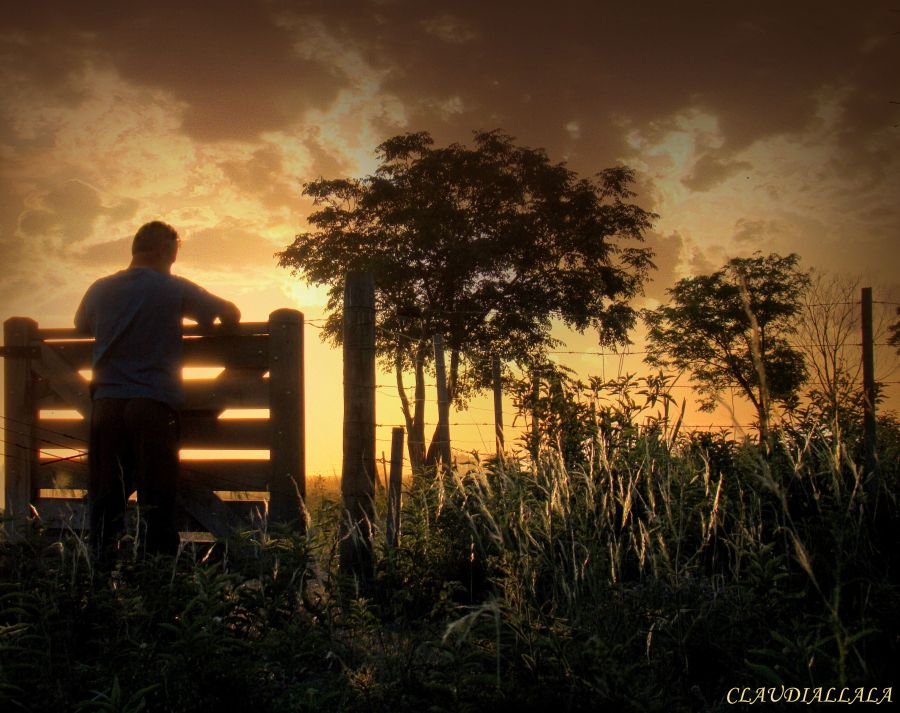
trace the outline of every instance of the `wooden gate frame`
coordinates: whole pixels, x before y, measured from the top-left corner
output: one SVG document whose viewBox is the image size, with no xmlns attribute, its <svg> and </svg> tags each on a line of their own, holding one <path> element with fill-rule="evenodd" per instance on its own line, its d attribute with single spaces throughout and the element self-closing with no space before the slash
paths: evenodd
<svg viewBox="0 0 900 713">
<path fill-rule="evenodd" d="M 182 462 L 178 495 L 183 525 L 193 521 L 215 536 L 227 536 L 253 509 L 267 510 L 270 521 L 287 522 L 302 531 L 305 527 L 305 484 L 303 315 L 296 310 L 282 309 L 271 313 L 268 321 L 207 329 L 184 327 L 184 367 L 225 367 L 216 378 L 184 381 L 186 401 L 181 420 L 181 449 L 267 449 L 270 453 L 269 461 L 222 459 Z M 88 381 L 77 372 L 91 368 L 92 341 L 72 329 L 40 328 L 34 319 L 15 317 L 4 322 L 5 392 L 4 424 L 6 529 L 8 540 L 21 539 L 33 518 L 39 518 L 45 526 L 87 529 L 86 507 L 87 465 L 84 459 L 57 459 L 46 451 L 61 448 L 86 452 L 91 411 Z M 269 409 L 268 419 L 218 419 L 222 411 L 229 409 Z M 77 410 L 82 419 L 41 419 L 41 410 Z"/>
</svg>

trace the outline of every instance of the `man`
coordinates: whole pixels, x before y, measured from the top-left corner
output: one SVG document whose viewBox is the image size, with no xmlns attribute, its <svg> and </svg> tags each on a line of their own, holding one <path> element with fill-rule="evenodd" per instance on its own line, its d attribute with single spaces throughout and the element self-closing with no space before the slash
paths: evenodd
<svg viewBox="0 0 900 713">
<path fill-rule="evenodd" d="M 178 469 L 179 411 L 183 403 L 182 374 L 182 318 L 188 317 L 207 327 L 217 319 L 226 325 L 240 322 L 240 310 L 232 303 L 215 296 L 190 281 L 170 274 L 180 242 L 176 231 L 166 223 L 155 221 L 143 225 L 134 236 L 130 267 L 95 282 L 86 293 L 74 317 L 77 330 L 94 335 L 92 393 L 93 402 L 88 461 L 90 470 L 88 497 L 93 544 L 101 558 L 108 554 L 122 530 L 127 499 L 136 488 L 138 494 L 140 534 L 147 552 L 175 554 L 179 541 L 175 520 L 176 485 Z"/>
</svg>

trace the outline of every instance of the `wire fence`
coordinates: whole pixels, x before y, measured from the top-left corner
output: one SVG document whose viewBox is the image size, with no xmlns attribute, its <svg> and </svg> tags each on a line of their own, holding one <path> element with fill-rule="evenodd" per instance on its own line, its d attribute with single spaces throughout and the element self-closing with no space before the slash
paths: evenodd
<svg viewBox="0 0 900 713">
<path fill-rule="evenodd" d="M 87 451 L 74 446 L 84 441 L 80 437 L 44 426 L 45 420 L 29 425 L 33 429 L 31 437 L 40 445 L 32 449 L 41 457 L 42 466 L 63 462 L 86 465 Z M 469 454 L 480 451 L 492 453 L 495 435 L 492 430 L 486 438 L 480 428 L 495 428 L 494 420 L 453 420 L 448 425 L 454 428 L 475 428 L 478 439 L 451 438 L 454 452 Z M 650 350 L 551 349 L 545 352 L 549 356 L 591 356 L 622 359 L 627 357 L 648 355 Z M 718 424 L 682 424 L 679 428 L 688 431 L 748 432 L 756 428 L 755 424 L 732 423 L 728 425 Z M 27 448 L 21 444 L 6 437 L 10 433 L 23 435 L 15 429 L 14 420 L 4 415 L 0 442 L 4 447 L 0 455 L 6 456 L 11 448 Z M 858 348 L 863 346 L 861 342 L 840 342 L 842 343 L 793 344 L 797 347 L 834 349 L 843 347 Z M 398 393 L 397 383 L 375 383 L 378 394 L 399 400 L 405 398 Z M 377 327 L 377 331 L 383 335 L 420 344 L 427 339 Z M 484 311 L 454 310 L 441 313 L 440 317 L 486 315 Z M 303 320 L 306 327 L 321 331 L 328 320 L 324 317 Z M 812 303 L 807 307 L 860 306 L 856 301 Z M 676 389 L 697 391 L 696 384 L 666 384 L 664 392 Z M 407 423 L 375 422 L 376 429 L 407 428 Z M 471 404 L 464 410 L 492 414 L 493 408 Z M 526 432 L 528 425 L 505 424 L 505 430 Z M 900 302 L 877 300 L 873 304 L 891 307 L 900 307 Z M 428 382 L 424 384 L 413 384 L 405 388 L 423 387 L 428 390 L 437 388 L 435 383 Z M 885 387 L 900 384 L 900 380 L 884 379 L 877 382 Z M 484 360 L 486 355 L 473 355 L 464 350 L 459 350 L 464 357 Z M 340 466 L 332 464 L 316 469 L 320 471 L 329 469 L 340 472 Z M 423 426 L 427 430 L 439 427 L 438 422 L 426 421 Z M 355 385 L 329 381 L 331 386 L 347 388 Z M 75 451 L 73 455 L 58 456 L 58 449 Z M 182 470 L 189 473 L 199 473 L 182 462 Z M 881 347 L 894 346 L 887 342 L 876 342 L 875 346 Z M 391 443 L 390 439 L 376 438 L 376 443 Z M 238 485 L 238 481 L 232 481 L 221 475 L 220 480 Z M 725 388 L 740 389 L 740 384 L 731 384 Z M 460 449 L 459 445 L 475 447 L 471 449 Z M 228 453 L 227 449 L 216 449 L 221 453 Z M 520 408 L 517 418 L 525 414 Z M 416 401 L 407 394 L 407 401 Z M 380 458 L 379 463 L 388 462 Z"/>
</svg>

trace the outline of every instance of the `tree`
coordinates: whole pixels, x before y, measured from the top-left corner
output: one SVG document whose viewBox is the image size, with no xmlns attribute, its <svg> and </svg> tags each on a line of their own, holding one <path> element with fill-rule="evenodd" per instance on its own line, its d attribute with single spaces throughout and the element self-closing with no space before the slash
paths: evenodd
<svg viewBox="0 0 900 713">
<path fill-rule="evenodd" d="M 862 355 L 859 343 L 860 324 L 859 295 L 859 279 L 816 273 L 811 279 L 801 298 L 801 305 L 795 340 L 798 350 L 803 353 L 809 375 L 807 393 L 810 401 L 826 420 L 838 440 L 848 421 L 852 405 L 859 406 L 854 410 L 861 420 L 861 407 Z"/>
<path fill-rule="evenodd" d="M 814 272 L 801 297 L 801 310 L 796 321 L 797 325 L 793 343 L 804 356 L 808 374 L 804 396 L 803 418 L 825 424 L 832 444 L 834 461 L 840 469 L 844 450 L 856 446 L 861 441 L 865 399 L 862 383 L 863 359 L 861 342 L 860 277 Z M 883 341 L 888 325 L 888 314 L 875 314 L 873 329 L 875 343 Z M 880 401 L 883 384 L 875 381 L 876 402 Z"/>
<path fill-rule="evenodd" d="M 757 252 L 751 258 L 734 258 L 714 274 L 682 279 L 669 291 L 671 303 L 644 312 L 643 316 L 649 328 L 647 361 L 654 365 L 690 371 L 695 379 L 703 410 L 713 410 L 719 392 L 736 385 L 757 411 L 761 443 L 769 443 L 771 402 L 792 403 L 806 375 L 803 355 L 791 345 L 789 337 L 795 332 L 795 319 L 801 308 L 800 298 L 809 281 L 808 274 L 798 268 L 799 257 L 794 253 L 785 257 L 775 254 L 764 256 Z"/>
<path fill-rule="evenodd" d="M 442 334 L 449 354 L 448 389 L 451 400 L 460 408 L 475 393 L 491 385 L 491 355 L 524 366 L 541 361 L 548 348 L 558 343 L 550 335 L 553 317 L 581 332 L 596 328 L 602 343 L 623 343 L 637 316 L 627 302 L 639 292 L 651 266 L 651 251 L 639 245 L 655 216 L 630 203 L 633 172 L 624 166 L 606 169 L 592 179 L 581 178 L 562 163 L 552 163 L 543 150 L 517 146 L 507 134 L 476 131 L 472 149 L 458 144 L 436 149 L 428 132 L 404 134 L 385 141 L 375 151 L 380 164 L 374 174 L 360 179 L 319 180 L 305 184 L 303 194 L 312 197 L 316 210 L 307 218 L 312 230 L 301 234 L 279 255 L 279 263 L 313 283 L 330 287 L 323 338 L 341 342 L 342 284 L 346 271 L 363 270 L 375 274 L 377 313 L 377 350 L 382 368 L 394 371 L 407 432 L 411 463 L 416 470 L 435 457 L 434 441 L 426 454 L 424 424 L 425 374 L 433 365 L 432 335 Z M 414 394 L 411 402 L 404 381 L 404 373 L 414 373 Z"/>
<path fill-rule="evenodd" d="M 862 420 L 862 361 L 860 336 L 859 279 L 845 276 L 815 273 L 802 294 L 794 341 L 798 350 L 803 353 L 809 377 L 805 394 L 811 410 L 827 423 L 837 448 L 843 443 L 846 431 Z M 835 460 L 839 460 L 841 454 L 835 453 Z"/>
</svg>

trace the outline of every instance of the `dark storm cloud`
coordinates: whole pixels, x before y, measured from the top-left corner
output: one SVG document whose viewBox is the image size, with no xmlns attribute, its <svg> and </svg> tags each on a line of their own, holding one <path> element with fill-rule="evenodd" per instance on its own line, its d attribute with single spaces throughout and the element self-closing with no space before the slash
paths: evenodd
<svg viewBox="0 0 900 713">
<path fill-rule="evenodd" d="M 820 89 L 853 84 L 843 121 L 847 146 L 864 146 L 866 135 L 889 125 L 888 69 L 897 65 L 898 42 L 890 34 L 900 23 L 886 0 L 851 7 L 846 2 L 670 3 L 602 3 L 581 1 L 494 3 L 468 1 L 441 3 L 398 0 L 327 2 L 185 2 L 170 0 L 148 4 L 56 2 L 16 3 L 3 14 L 3 57 L 13 57 L 22 81 L 35 82 L 74 102 L 82 96 L 74 78 L 90 62 L 110 62 L 127 80 L 168 91 L 184 104 L 184 129 L 196 139 L 253 138 L 265 130 L 282 128 L 299 119 L 306 108 L 327 106 L 341 88 L 354 83 L 317 44 L 315 27 L 347 55 L 357 53 L 385 77 L 383 89 L 401 98 L 413 129 L 431 128 L 439 140 L 466 140 L 472 129 L 501 127 L 528 143 L 562 153 L 571 141 L 565 126 L 577 121 L 582 148 L 571 158 L 579 171 L 597 170 L 628 153 L 620 118 L 645 130 L 665 131 L 667 118 L 691 107 L 717 115 L 724 142 L 713 162 L 728 167 L 729 155 L 767 136 L 802 130 L 813 123 Z"/>
<path fill-rule="evenodd" d="M 749 247 L 760 246 L 771 239 L 779 230 L 779 226 L 776 221 L 768 220 L 753 220 L 745 218 L 741 218 L 736 221 L 733 239 L 736 244 Z"/>
<path fill-rule="evenodd" d="M 139 206 L 135 199 L 112 199 L 108 205 L 97 189 L 81 180 L 72 179 L 56 183 L 43 192 L 34 195 L 31 200 L 35 205 L 24 210 L 18 215 L 18 232 L 30 240 L 52 241 L 58 240 L 65 244 L 75 244 L 93 235 L 97 220 L 102 216 L 107 216 L 113 220 L 124 220 L 133 216 Z"/>
<path fill-rule="evenodd" d="M 283 156 L 279 148 L 272 145 L 265 145 L 255 151 L 249 160 L 232 160 L 224 161 L 219 165 L 230 182 L 244 194 L 255 196 L 266 209 L 275 210 L 284 206 L 297 205 L 299 201 L 299 187 L 291 184 L 285 174 Z"/>
<path fill-rule="evenodd" d="M 17 3 L 3 11 L 1 59 L 14 62 L 17 82 L 39 85 L 62 101 L 75 104 L 85 96 L 77 79 L 89 64 L 111 65 L 126 79 L 145 87 L 167 91 L 184 104 L 183 130 L 199 140 L 234 139 L 251 140 L 263 131 L 280 129 L 301 118 L 304 109 L 326 105 L 346 81 L 334 67 L 301 55 L 302 40 L 278 23 L 267 2 L 184 2 L 180 0 L 161 0 L 151 3 L 72 2 L 57 0 L 53 2 Z"/>
<path fill-rule="evenodd" d="M 828 2 L 713 3 L 709 2 L 655 3 L 532 2 L 510 3 L 454 2 L 451 16 L 429 3 L 397 2 L 372 3 L 352 19 L 344 19 L 338 30 L 348 45 L 359 47 L 374 66 L 388 70 L 386 88 L 404 99 L 414 128 L 437 127 L 436 133 L 453 139 L 466 138 L 467 129 L 501 126 L 525 142 L 560 152 L 566 139 L 565 125 L 573 119 L 579 123 L 583 147 L 573 161 L 582 171 L 600 167 L 628 153 L 618 119 L 625 116 L 630 125 L 665 133 L 671 115 L 692 108 L 716 115 L 724 142 L 715 158 L 706 159 L 713 167 L 728 168 L 730 156 L 760 139 L 806 129 L 815 122 L 820 90 L 852 83 L 863 96 L 849 97 L 855 104 L 843 122 L 862 128 L 862 135 L 844 137 L 848 143 L 863 144 L 867 136 L 889 125 L 888 67 L 897 65 L 898 43 L 889 36 L 900 24 L 885 0 L 854 6 L 832 0 Z M 456 97 L 475 114 L 466 116 L 464 126 L 441 115 L 438 100 Z M 701 191 L 709 185 L 708 179 L 697 184 Z M 850 115 L 859 111 L 861 123 Z"/>
<path fill-rule="evenodd" d="M 683 184 L 695 192 L 707 191 L 715 187 L 725 180 L 742 172 L 748 171 L 753 168 L 751 164 L 745 161 L 737 161 L 721 158 L 714 153 L 707 153 L 695 162 L 690 174 L 682 180 Z"/>
</svg>

